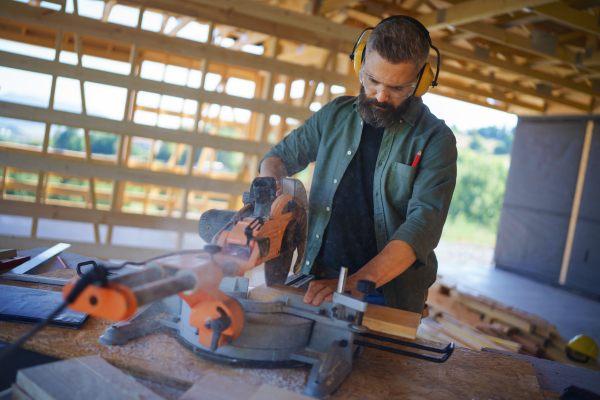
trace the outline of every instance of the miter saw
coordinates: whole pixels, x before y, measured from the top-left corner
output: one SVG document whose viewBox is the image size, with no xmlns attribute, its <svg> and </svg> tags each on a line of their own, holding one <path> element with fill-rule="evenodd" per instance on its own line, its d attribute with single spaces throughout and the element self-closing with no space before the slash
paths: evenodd
<svg viewBox="0 0 600 400">
<path fill-rule="evenodd" d="M 143 263 L 144 267 L 139 271 L 110 278 L 99 284 L 87 286 L 68 307 L 101 318 L 122 321 L 111 327 L 99 339 L 104 345 L 120 345 L 164 327 L 172 329 L 181 343 L 202 358 L 244 367 L 290 367 L 313 364 L 304 394 L 318 398 L 327 398 L 344 380 L 351 370 L 353 357 L 358 355 L 363 347 L 371 347 L 434 362 L 445 362 L 455 349 L 453 344 L 440 349 L 371 334 L 361 321 L 367 308 L 366 296 L 375 290 L 374 282 L 360 281 L 357 289 L 363 293 L 363 299 L 359 300 L 345 293 L 345 268 L 341 273 L 337 292 L 333 296 L 333 301 L 316 306 L 305 304 L 302 295 L 287 293 L 269 302 L 248 300 L 248 279 L 243 277 L 244 272 L 264 263 L 267 286 L 286 283 L 290 269 L 298 273 L 306 242 L 307 222 L 307 197 L 302 182 L 292 179 L 282 179 L 282 194 L 276 195 L 277 187 L 274 178 L 256 178 L 243 197 L 244 205 L 240 211 L 210 210 L 201 215 L 198 234 L 208 243 L 202 251 L 185 251 L 158 257 Z M 388 347 L 369 342 L 369 338 L 443 354 L 440 358 Z M 63 291 L 66 298 L 77 283 L 73 281 Z M 295 249 L 298 254 L 292 269 L 292 262 Z"/>
</svg>

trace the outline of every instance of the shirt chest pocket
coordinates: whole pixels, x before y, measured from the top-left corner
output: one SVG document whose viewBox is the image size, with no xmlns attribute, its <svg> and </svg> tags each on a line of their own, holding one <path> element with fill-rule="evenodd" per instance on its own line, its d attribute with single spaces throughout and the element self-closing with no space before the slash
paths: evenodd
<svg viewBox="0 0 600 400">
<path fill-rule="evenodd" d="M 412 195 L 414 180 L 417 168 L 400 163 L 394 161 L 389 171 L 386 184 L 386 195 L 393 207 L 400 211 L 401 210 L 405 212 L 409 201 Z"/>
</svg>

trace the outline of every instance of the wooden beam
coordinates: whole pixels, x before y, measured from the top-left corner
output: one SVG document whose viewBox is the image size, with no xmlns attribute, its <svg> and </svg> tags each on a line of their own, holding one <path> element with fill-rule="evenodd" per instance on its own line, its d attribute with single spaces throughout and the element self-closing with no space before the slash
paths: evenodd
<svg viewBox="0 0 600 400">
<path fill-rule="evenodd" d="M 582 55 L 578 56 L 575 52 L 571 51 L 563 46 L 557 46 L 555 54 L 551 54 L 535 49 L 531 47 L 531 39 L 508 31 L 490 24 L 478 23 L 471 23 L 460 26 L 459 30 L 474 34 L 487 40 L 542 57 L 549 58 L 572 65 L 600 65 L 600 54 L 596 53 L 590 58 L 586 58 Z"/>
<path fill-rule="evenodd" d="M 404 1 L 401 6 L 391 2 L 376 0 L 362 0 L 361 5 L 365 6 L 367 10 L 371 13 L 375 13 L 379 15 L 389 14 L 390 16 L 395 15 L 406 15 L 414 17 L 417 17 L 419 14 L 414 11 L 409 6 L 411 5 Z"/>
<path fill-rule="evenodd" d="M 109 119 L 35 107 L 5 102 L 0 102 L 0 116 L 19 119 L 80 128 L 97 131 L 126 135 L 136 136 L 159 140 L 230 151 L 243 152 L 249 154 L 255 154 L 261 157 L 270 150 L 271 144 L 211 135 L 193 134 L 189 132 L 162 128 L 143 125 L 128 121 L 117 121 Z"/>
<path fill-rule="evenodd" d="M 377 25 L 382 19 L 382 18 L 353 9 L 349 9 L 345 11 L 348 16 L 366 24 L 373 27 Z M 357 40 L 360 35 L 360 33 L 356 38 Z"/>
<path fill-rule="evenodd" d="M 600 35 L 600 28 L 597 23 L 598 22 L 598 18 L 585 12 L 577 10 L 557 1 L 556 3 L 537 6 L 532 9 L 535 14 L 543 16 L 562 25 L 565 25 L 573 29 L 583 30 L 584 31 L 597 36 Z"/>
<path fill-rule="evenodd" d="M 441 90 L 435 94 L 457 100 L 488 108 L 500 111 L 508 112 L 508 108 L 505 104 L 499 105 L 495 105 L 490 104 L 485 101 L 482 101 L 477 98 L 473 94 L 461 91 L 452 91 L 453 93 L 442 92 L 443 89 L 439 89 Z"/>
<path fill-rule="evenodd" d="M 117 1 L 115 0 L 108 0 L 104 5 L 103 15 L 102 16 L 100 20 L 103 22 L 107 22 L 109 16 L 112 9 L 117 3 Z"/>
<path fill-rule="evenodd" d="M 229 47 L 230 50 L 241 50 L 242 47 L 247 44 L 251 44 L 252 45 L 263 42 L 269 39 L 271 37 L 265 34 L 253 32 L 246 32 L 244 39 L 240 38 L 235 42 L 233 46 Z"/>
<path fill-rule="evenodd" d="M 544 99 L 560 104 L 561 104 L 586 112 L 591 112 L 591 108 L 587 105 L 571 101 L 560 97 L 539 93 L 534 90 L 525 88 L 518 84 L 487 76 L 475 71 L 468 71 L 446 65 L 442 65 L 440 74 L 442 76 L 447 73 L 489 84 L 501 88 Z M 435 60 L 430 62 L 435 63 Z"/>
<path fill-rule="evenodd" d="M 171 37 L 175 37 L 178 32 L 182 29 L 190 22 L 194 19 L 190 17 L 179 17 L 178 20 L 177 25 L 167 33 L 166 34 L 166 35 Z"/>
<path fill-rule="evenodd" d="M 529 8 L 546 4 L 556 0 L 505 0 L 501 1 L 485 0 L 470 0 L 418 17 L 419 21 L 423 23 L 428 30 L 433 31 L 442 29 L 448 26 L 456 26 L 503 14 L 508 13 L 525 8 Z"/>
<path fill-rule="evenodd" d="M 357 0 L 323 0 L 321 4 L 316 13 L 318 15 L 323 15 L 327 13 L 336 9 L 342 8 L 351 4 L 357 2 Z"/>
<path fill-rule="evenodd" d="M 520 107 L 527 108 L 542 113 L 545 111 L 544 107 L 537 105 L 518 100 L 519 99 L 507 97 L 505 93 L 497 91 L 490 92 L 473 87 L 465 86 L 463 83 L 448 79 L 439 79 L 439 87 L 446 87 L 472 94 L 501 101 L 505 103 L 512 104 Z"/>
<path fill-rule="evenodd" d="M 319 17 L 305 14 L 259 2 L 247 0 L 191 0 L 185 1 L 157 0 L 128 0 L 128 2 L 166 11 L 226 25 L 250 30 L 286 39 L 325 48 L 338 52 L 350 52 L 359 33 L 355 34 L 356 28 L 338 24 Z"/>
<path fill-rule="evenodd" d="M 0 65 L 7 67 L 42 73 L 46 73 L 86 81 L 121 87 L 129 89 L 146 91 L 191 99 L 200 100 L 206 103 L 212 103 L 234 107 L 262 113 L 272 113 L 301 120 L 307 119 L 313 113 L 309 110 L 289 104 L 282 104 L 267 100 L 257 99 L 249 99 L 217 92 L 149 80 L 136 76 L 123 75 L 86 68 L 79 65 L 57 64 L 52 61 L 0 51 Z"/>
<path fill-rule="evenodd" d="M 142 228 L 168 230 L 180 232 L 197 232 L 198 221 L 182 218 L 164 217 L 113 211 L 109 211 L 47 204 L 38 204 L 21 201 L 7 200 L 0 200 L 0 208 L 3 214 L 70 221 L 74 221 L 98 224 L 115 225 Z"/>
<path fill-rule="evenodd" d="M 536 80 L 559 86 L 578 92 L 584 93 L 593 96 L 599 96 L 600 94 L 596 92 L 589 86 L 571 81 L 567 79 L 552 75 L 532 69 L 526 66 L 523 66 L 501 60 L 491 56 L 486 59 L 477 57 L 473 51 L 439 41 L 434 41 L 434 45 L 437 46 L 441 53 L 451 56 L 454 58 L 462 59 L 476 64 L 480 64 L 501 69 Z"/>
<path fill-rule="evenodd" d="M 589 120 L 587 124 L 582 152 L 572 208 L 563 257 L 559 278 L 559 285 L 565 285 L 570 262 L 572 249 L 576 228 L 581 203 L 581 199 L 586 175 L 594 127 L 594 120 Z"/>
<path fill-rule="evenodd" d="M 0 165 L 27 170 L 52 172 L 65 175 L 87 177 L 94 177 L 99 179 L 128 181 L 133 182 L 194 190 L 207 191 L 238 195 L 247 190 L 249 184 L 242 182 L 220 180 L 203 177 L 191 176 L 129 168 L 125 166 L 109 165 L 74 159 L 69 160 L 48 155 L 36 154 L 32 152 L 17 152 L 0 148 Z"/>
<path fill-rule="evenodd" d="M 35 24 L 57 29 L 63 29 L 77 32 L 81 34 L 123 43 L 136 44 L 140 47 L 150 48 L 187 57 L 194 55 L 215 61 L 247 68 L 253 68 L 300 78 L 308 80 L 315 80 L 335 85 L 343 86 L 352 90 L 358 90 L 359 84 L 354 77 L 321 70 L 315 68 L 292 64 L 269 58 L 243 52 L 234 51 L 204 43 L 196 42 L 179 38 L 172 38 L 156 33 L 137 29 L 115 24 L 106 24 L 94 20 L 43 8 L 36 8 L 16 2 L 0 2 L 0 13 L 3 17 L 27 23 Z M 356 28 L 348 27 L 355 37 L 360 35 L 361 30 Z M 333 24 L 341 29 L 344 25 Z M 179 3 L 171 1 L 166 3 L 172 4 Z M 261 4 L 254 2 L 247 3 Z"/>
</svg>

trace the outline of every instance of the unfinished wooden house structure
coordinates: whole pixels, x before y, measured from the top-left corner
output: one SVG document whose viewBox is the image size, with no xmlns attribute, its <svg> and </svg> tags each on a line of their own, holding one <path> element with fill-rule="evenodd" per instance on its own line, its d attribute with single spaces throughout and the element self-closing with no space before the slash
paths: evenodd
<svg viewBox="0 0 600 400">
<path fill-rule="evenodd" d="M 587 0 L 466 0 L 218 0 L 85 0 L 100 11 L 83 13 L 82 0 L 0 1 L 0 39 L 55 50 L 48 58 L 0 50 L 0 68 L 30 72 L 47 76 L 46 103 L 34 106 L 0 97 L 0 117 L 46 124 L 39 144 L 0 141 L 1 194 L 0 213 L 33 217 L 30 239 L 0 236 L 4 247 L 47 247 L 51 241 L 36 237 L 38 219 L 55 219 L 92 223 L 95 228 L 95 243 L 73 243 L 72 252 L 107 259 L 141 259 L 170 250 L 127 247 L 112 242 L 114 225 L 166 230 L 177 233 L 176 248 L 181 248 L 185 232 L 195 232 L 200 213 L 211 208 L 239 208 L 241 196 L 257 173 L 258 161 L 272 146 L 327 102 L 340 95 L 356 95 L 360 85 L 347 57 L 363 29 L 377 24 L 382 18 L 400 14 L 414 16 L 426 26 L 442 55 L 439 85 L 432 93 L 520 115 L 588 114 L 597 112 L 600 93 L 600 52 L 598 48 L 600 2 Z M 120 95 L 109 101 L 123 104 L 122 113 L 108 116 L 90 108 L 94 87 L 118 88 Z M 50 145 L 53 134 L 65 128 L 74 129 L 83 137 L 83 148 L 79 151 Z M 55 97 L 67 81 L 79 88 L 78 111 L 57 108 Z M 85 57 L 114 61 L 126 66 L 125 70 L 108 72 L 85 64 Z M 95 152 L 92 138 L 102 136 L 117 140 L 113 153 Z M 101 240 L 100 225 L 107 225 L 106 238 Z M 299 177 L 310 186 L 309 170 Z M 130 18 L 123 20 L 112 18 L 117 11 Z M 145 24 L 153 18 L 159 21 L 157 28 Z"/>
</svg>

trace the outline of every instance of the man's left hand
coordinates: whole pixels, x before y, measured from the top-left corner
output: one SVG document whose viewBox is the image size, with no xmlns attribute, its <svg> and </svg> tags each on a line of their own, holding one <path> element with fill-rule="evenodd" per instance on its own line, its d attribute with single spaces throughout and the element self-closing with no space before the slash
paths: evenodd
<svg viewBox="0 0 600 400">
<path fill-rule="evenodd" d="M 325 280 L 311 281 L 307 293 L 305 294 L 304 301 L 306 304 L 311 303 L 316 306 L 322 303 L 322 301 L 326 301 L 331 302 L 333 298 L 333 294 L 337 289 L 338 283 L 338 279 L 332 280 Z"/>
</svg>

